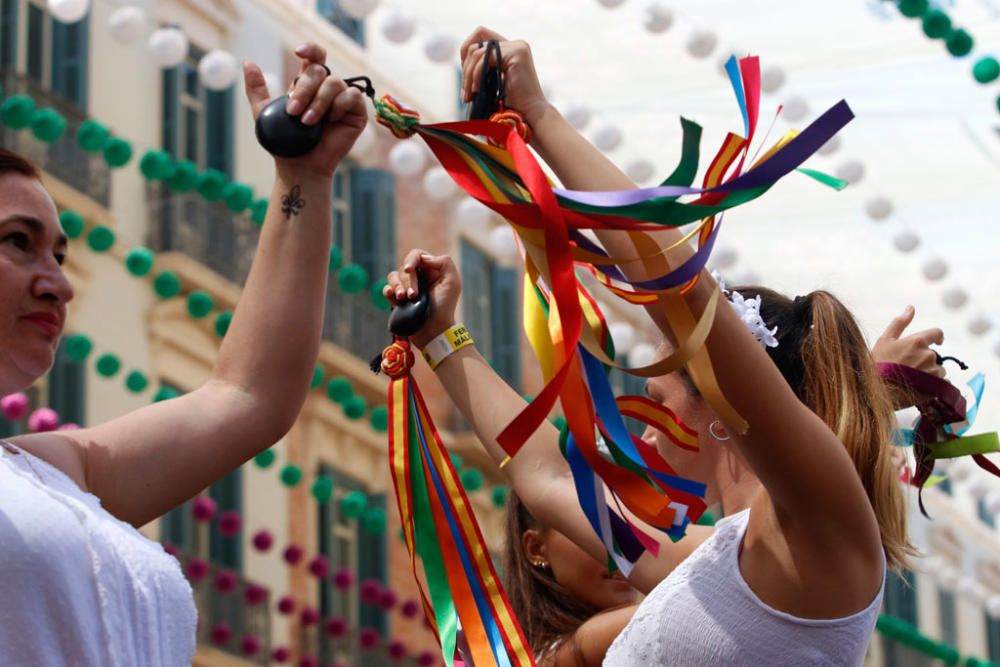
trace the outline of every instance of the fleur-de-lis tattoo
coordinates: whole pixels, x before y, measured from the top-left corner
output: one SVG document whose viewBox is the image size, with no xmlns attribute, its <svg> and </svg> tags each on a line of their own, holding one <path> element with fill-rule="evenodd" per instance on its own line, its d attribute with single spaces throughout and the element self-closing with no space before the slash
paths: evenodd
<svg viewBox="0 0 1000 667">
<path fill-rule="evenodd" d="M 306 203 L 300 196 L 301 192 L 300 186 L 295 185 L 287 195 L 282 196 L 281 205 L 282 203 L 282 212 L 285 216 L 288 219 L 297 214 L 304 208 Z"/>
</svg>

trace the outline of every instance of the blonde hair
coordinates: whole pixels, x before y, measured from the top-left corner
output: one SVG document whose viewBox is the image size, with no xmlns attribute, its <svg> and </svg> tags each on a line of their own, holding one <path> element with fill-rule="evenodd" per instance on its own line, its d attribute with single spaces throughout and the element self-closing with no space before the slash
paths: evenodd
<svg viewBox="0 0 1000 667">
<path fill-rule="evenodd" d="M 768 327 L 776 326 L 779 345 L 767 351 L 801 401 L 821 418 L 841 440 L 853 461 L 876 516 L 888 565 L 897 572 L 908 565 L 908 560 L 917 553 L 907 536 L 905 497 L 891 455 L 893 430 L 895 426 L 894 409 L 888 388 L 879 375 L 863 335 L 853 315 L 836 297 L 825 291 L 816 291 L 793 300 L 766 288 L 750 286 L 733 288 L 748 297 L 762 295 L 761 313 Z"/>
</svg>

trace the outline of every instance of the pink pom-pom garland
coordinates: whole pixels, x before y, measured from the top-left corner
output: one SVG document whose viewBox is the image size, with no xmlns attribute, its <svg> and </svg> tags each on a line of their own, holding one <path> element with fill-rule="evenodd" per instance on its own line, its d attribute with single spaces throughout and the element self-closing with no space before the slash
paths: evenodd
<svg viewBox="0 0 1000 667">
<path fill-rule="evenodd" d="M 400 613 L 406 618 L 410 619 L 414 618 L 420 613 L 421 607 L 419 602 L 411 599 L 404 602 L 400 609 Z"/>
<path fill-rule="evenodd" d="M 264 603 L 267 598 L 268 590 L 264 587 L 260 585 L 252 583 L 248 583 L 244 591 L 244 599 L 248 605 L 256 605 Z"/>
<path fill-rule="evenodd" d="M 434 654 L 429 651 L 423 651 L 417 658 L 417 662 L 420 667 L 430 667 L 435 664 L 436 659 Z"/>
<path fill-rule="evenodd" d="M 229 625 L 224 623 L 217 623 L 212 629 L 211 636 L 214 643 L 218 645 L 226 645 L 230 640 L 232 635 L 232 631 Z"/>
<path fill-rule="evenodd" d="M 290 651 L 287 647 L 283 646 L 278 646 L 272 651 L 271 658 L 273 662 L 279 663 L 285 663 L 290 657 Z"/>
<path fill-rule="evenodd" d="M 196 582 L 203 580 L 207 576 L 209 569 L 208 563 L 203 558 L 195 557 L 189 560 L 186 568 L 187 576 L 191 581 Z"/>
<path fill-rule="evenodd" d="M 0 410 L 5 418 L 12 421 L 20 419 L 27 414 L 30 404 L 29 400 L 27 395 L 21 392 L 7 395 L 0 398 Z"/>
<path fill-rule="evenodd" d="M 75 423 L 69 422 L 59 426 L 57 430 L 60 431 L 69 431 L 78 430 L 82 427 Z"/>
<path fill-rule="evenodd" d="M 362 628 L 359 633 L 359 643 L 362 649 L 369 650 L 373 649 L 378 646 L 380 639 L 378 631 L 372 628 Z"/>
<path fill-rule="evenodd" d="M 283 553 L 283 557 L 286 563 L 290 565 L 295 565 L 301 560 L 304 554 L 303 549 L 299 546 L 295 544 L 291 544 L 286 547 Z"/>
<path fill-rule="evenodd" d="M 395 608 L 398 602 L 398 596 L 393 590 L 386 588 L 381 591 L 378 603 L 378 607 L 385 611 L 390 611 Z"/>
<path fill-rule="evenodd" d="M 259 552 L 266 552 L 270 549 L 274 542 L 272 534 L 267 529 L 261 529 L 254 534 L 252 540 L 253 545 Z"/>
<path fill-rule="evenodd" d="M 337 589 L 342 590 L 348 590 L 353 584 L 355 579 L 354 574 L 349 568 L 339 568 L 334 574 L 332 578 L 332 582 Z"/>
<path fill-rule="evenodd" d="M 311 607 L 305 607 L 301 610 L 300 619 L 303 625 L 310 626 L 317 624 L 320 620 L 320 616 L 317 610 Z"/>
<path fill-rule="evenodd" d="M 301 667 L 319 667 L 318 659 L 313 656 L 304 656 L 299 659 L 298 666 Z"/>
<path fill-rule="evenodd" d="M 348 624 L 345 618 L 337 616 L 328 619 L 325 624 L 325 631 L 330 637 L 337 638 L 344 636 L 348 630 Z"/>
<path fill-rule="evenodd" d="M 53 431 L 59 426 L 59 415 L 52 409 L 43 407 L 36 410 L 29 416 L 27 423 L 28 430 L 33 433 Z"/>
<path fill-rule="evenodd" d="M 261 648 L 261 641 L 255 635 L 249 634 L 243 637 L 240 644 L 241 651 L 244 655 L 253 656 L 257 654 Z"/>
<path fill-rule="evenodd" d="M 224 537 L 231 538 L 238 536 L 241 528 L 241 518 L 239 512 L 231 510 L 220 513 L 218 520 L 218 527 L 220 532 Z"/>
<path fill-rule="evenodd" d="M 216 573 L 214 583 L 215 589 L 222 594 L 228 594 L 232 592 L 236 589 L 238 582 L 237 576 L 232 572 L 228 570 L 221 570 Z"/>
<path fill-rule="evenodd" d="M 210 496 L 199 496 L 192 501 L 191 508 L 192 515 L 195 521 L 202 522 L 209 522 L 215 513 L 217 507 L 215 501 Z"/>
<path fill-rule="evenodd" d="M 362 603 L 370 605 L 376 605 L 379 601 L 383 590 L 380 582 L 375 579 L 367 579 L 359 585 L 359 597 Z"/>
<path fill-rule="evenodd" d="M 407 653 L 406 647 L 400 640 L 392 640 L 388 646 L 388 654 L 391 659 L 395 660 L 399 660 L 405 657 Z"/>
<path fill-rule="evenodd" d="M 289 615 L 294 612 L 296 606 L 295 601 L 291 596 L 285 595 L 278 600 L 277 606 L 278 612 L 284 615 Z"/>
<path fill-rule="evenodd" d="M 328 559 L 322 555 L 316 555 L 309 561 L 308 568 L 310 573 L 316 578 L 323 579 L 327 577 L 329 568 Z"/>
</svg>

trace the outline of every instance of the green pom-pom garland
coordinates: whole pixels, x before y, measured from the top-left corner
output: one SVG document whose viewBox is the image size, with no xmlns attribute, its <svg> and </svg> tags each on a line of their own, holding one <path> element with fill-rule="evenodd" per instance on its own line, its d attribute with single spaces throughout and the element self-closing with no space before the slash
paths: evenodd
<svg viewBox="0 0 1000 667">
<path fill-rule="evenodd" d="M 288 462 L 282 469 L 280 473 L 281 483 L 290 488 L 299 484 L 302 479 L 302 470 L 296 465 Z"/>
<path fill-rule="evenodd" d="M 341 376 L 337 376 L 330 379 L 327 385 L 327 394 L 330 399 L 337 403 L 342 403 L 353 395 L 353 390 L 350 381 L 345 377 Z"/>
<path fill-rule="evenodd" d="M 92 341 L 88 336 L 78 333 L 67 336 L 64 342 L 64 348 L 67 355 L 72 361 L 79 363 L 84 361 L 89 355 L 93 348 Z"/>
<path fill-rule="evenodd" d="M 203 290 L 197 290 L 190 293 L 187 300 L 187 309 L 190 316 L 196 319 L 200 319 L 206 317 L 214 308 L 214 302 L 211 296 Z"/>
<path fill-rule="evenodd" d="M 181 290 L 181 286 L 180 279 L 171 271 L 163 271 L 156 276 L 153 283 L 155 293 L 162 299 L 167 299 L 177 296 Z"/>
<path fill-rule="evenodd" d="M 152 269 L 155 259 L 155 255 L 153 251 L 148 248 L 142 246 L 138 246 L 131 249 L 127 254 L 125 258 L 125 264 L 128 271 L 133 275 L 139 277 L 147 275 Z"/>
<path fill-rule="evenodd" d="M 100 253 L 107 251 L 115 244 L 115 233 L 109 228 L 102 225 L 98 225 L 91 230 L 87 237 L 88 246 L 94 251 Z"/>
<path fill-rule="evenodd" d="M 121 363 L 118 357 L 109 353 L 107 353 L 100 356 L 97 360 L 96 365 L 96 369 L 99 374 L 104 377 L 111 377 L 118 373 L 121 367 Z"/>
<path fill-rule="evenodd" d="M 233 315 L 233 311 L 227 310 L 219 313 L 216 318 L 214 324 L 214 328 L 217 335 L 221 338 L 225 336 L 231 323 Z"/>
<path fill-rule="evenodd" d="M 71 239 L 75 239 L 81 236 L 85 227 L 85 222 L 83 217 L 74 211 L 69 210 L 65 210 L 60 213 L 59 217 L 60 223 L 67 237 Z"/>
<path fill-rule="evenodd" d="M 133 393 L 140 393 L 146 389 L 149 383 L 148 379 L 145 374 L 138 370 L 133 370 L 126 376 L 125 385 L 128 390 Z"/>
<path fill-rule="evenodd" d="M 126 140 L 116 137 L 109 137 L 105 143 L 103 149 L 103 155 L 106 163 L 112 168 L 119 168 L 125 165 L 131 160 L 133 152 L 132 145 Z"/>
<path fill-rule="evenodd" d="M 110 133 L 107 127 L 98 121 L 88 119 L 81 123 L 77 130 L 76 136 L 77 142 L 81 149 L 89 153 L 94 153 L 101 152 L 110 137 Z"/>
<path fill-rule="evenodd" d="M 275 452 L 271 449 L 268 449 L 261 452 L 254 457 L 254 461 L 257 466 L 263 469 L 267 468 L 273 464 L 276 458 Z"/>
</svg>

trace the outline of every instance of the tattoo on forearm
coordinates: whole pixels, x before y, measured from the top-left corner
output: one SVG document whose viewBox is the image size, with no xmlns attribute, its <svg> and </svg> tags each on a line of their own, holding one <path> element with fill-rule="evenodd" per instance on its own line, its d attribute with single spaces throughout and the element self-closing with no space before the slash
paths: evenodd
<svg viewBox="0 0 1000 667">
<path fill-rule="evenodd" d="M 299 185 L 294 185 L 288 195 L 283 195 L 281 200 L 282 208 L 282 212 L 288 221 L 293 216 L 298 214 L 304 208 L 306 204 L 305 200 L 301 198 L 301 189 Z"/>
</svg>

